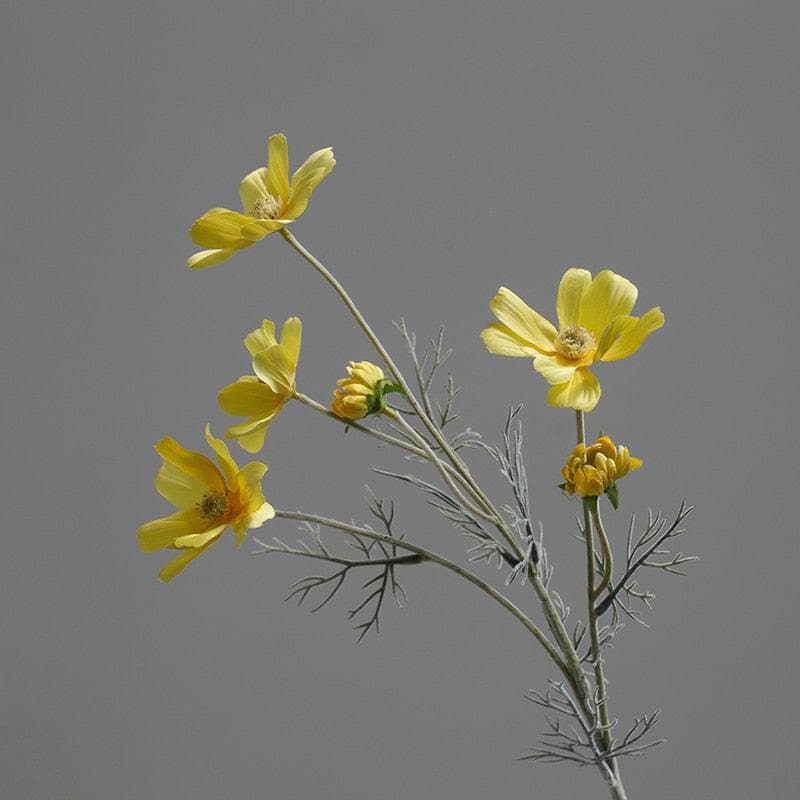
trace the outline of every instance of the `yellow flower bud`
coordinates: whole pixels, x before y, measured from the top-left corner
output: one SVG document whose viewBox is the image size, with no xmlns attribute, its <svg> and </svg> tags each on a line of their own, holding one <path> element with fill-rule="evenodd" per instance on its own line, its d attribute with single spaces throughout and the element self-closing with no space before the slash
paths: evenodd
<svg viewBox="0 0 800 800">
<path fill-rule="evenodd" d="M 583 497 L 598 497 L 613 488 L 618 480 L 642 466 L 642 460 L 630 456 L 627 447 L 616 445 L 608 436 L 602 435 L 589 447 L 579 443 L 570 454 L 561 472 L 565 482 L 562 488 L 569 496 L 576 495 Z"/>
<path fill-rule="evenodd" d="M 383 395 L 388 383 L 381 368 L 367 361 L 351 362 L 347 368 L 348 376 L 337 381 L 339 388 L 334 391 L 334 398 L 331 405 L 332 411 L 341 418 L 355 421 L 363 418 L 370 414 L 380 412 L 383 408 Z"/>
</svg>

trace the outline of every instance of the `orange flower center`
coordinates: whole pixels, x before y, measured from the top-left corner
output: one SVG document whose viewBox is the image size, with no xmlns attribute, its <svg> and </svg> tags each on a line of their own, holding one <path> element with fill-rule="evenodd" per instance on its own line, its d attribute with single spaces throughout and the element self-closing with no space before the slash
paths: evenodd
<svg viewBox="0 0 800 800">
<path fill-rule="evenodd" d="M 227 497 L 219 492 L 207 492 L 196 505 L 201 515 L 210 522 L 215 522 L 225 517 L 229 510 L 229 505 Z"/>
<path fill-rule="evenodd" d="M 581 326 L 572 326 L 564 329 L 558 336 L 555 341 L 555 347 L 558 353 L 564 357 L 571 360 L 577 360 L 581 359 L 596 348 L 596 341 L 594 335 L 588 330 Z"/>
<path fill-rule="evenodd" d="M 280 202 L 268 193 L 266 196 L 258 200 L 253 207 L 251 215 L 259 219 L 265 219 L 272 220 L 277 219 L 280 215 L 281 209 Z"/>
</svg>

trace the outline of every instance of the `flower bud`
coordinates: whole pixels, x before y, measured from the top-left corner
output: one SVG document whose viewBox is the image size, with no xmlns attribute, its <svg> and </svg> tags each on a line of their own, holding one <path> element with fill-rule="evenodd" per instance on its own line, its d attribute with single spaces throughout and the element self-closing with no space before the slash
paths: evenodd
<svg viewBox="0 0 800 800">
<path fill-rule="evenodd" d="M 601 435 L 589 448 L 580 443 L 573 449 L 561 471 L 565 482 L 561 487 L 566 494 L 584 497 L 596 497 L 607 493 L 616 508 L 616 482 L 643 465 L 642 460 L 630 456 L 627 447 L 615 444 L 609 436 Z"/>
<path fill-rule="evenodd" d="M 355 421 L 384 410 L 385 406 L 384 395 L 394 388 L 386 379 L 381 368 L 367 361 L 351 362 L 347 368 L 348 376 L 337 381 L 339 387 L 334 392 L 334 398 L 331 405 L 332 411 L 341 418 Z"/>
</svg>

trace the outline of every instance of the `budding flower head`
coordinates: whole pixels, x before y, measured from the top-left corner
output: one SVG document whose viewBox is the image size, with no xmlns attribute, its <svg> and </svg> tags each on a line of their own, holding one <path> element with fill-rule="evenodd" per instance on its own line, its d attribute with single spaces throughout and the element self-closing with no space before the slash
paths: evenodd
<svg viewBox="0 0 800 800">
<path fill-rule="evenodd" d="M 337 381 L 339 388 L 334 390 L 334 398 L 331 405 L 332 411 L 341 418 L 355 421 L 372 414 L 379 413 L 385 409 L 385 395 L 393 391 L 399 391 L 399 387 L 387 380 L 382 369 L 368 361 L 351 362 L 347 368 L 348 376 Z"/>
<path fill-rule="evenodd" d="M 613 506 L 617 508 L 618 500 L 616 482 L 643 465 L 642 460 L 630 456 L 627 447 L 615 444 L 611 438 L 602 434 L 592 445 L 578 444 L 570 454 L 561 472 L 565 482 L 559 486 L 568 496 L 577 495 L 583 498 L 590 497 L 598 497 L 603 494 L 607 494 Z"/>
</svg>

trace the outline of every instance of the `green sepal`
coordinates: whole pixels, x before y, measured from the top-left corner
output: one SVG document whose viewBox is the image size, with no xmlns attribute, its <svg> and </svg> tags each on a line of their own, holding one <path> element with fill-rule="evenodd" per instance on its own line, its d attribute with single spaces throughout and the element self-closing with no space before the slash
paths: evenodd
<svg viewBox="0 0 800 800">
<path fill-rule="evenodd" d="M 398 384 L 389 381 L 385 379 L 377 382 L 374 387 L 374 392 L 367 397 L 367 413 L 365 416 L 383 412 L 386 407 L 385 397 L 391 393 L 399 393 L 404 394 L 402 387 Z"/>
<path fill-rule="evenodd" d="M 598 496 L 587 496 L 583 498 L 583 502 L 585 506 L 589 511 L 593 512 L 597 510 L 597 506 Z"/>
<path fill-rule="evenodd" d="M 614 510 L 618 510 L 619 506 L 619 496 L 617 487 L 615 483 L 608 488 L 605 493 L 609 500 Z"/>
</svg>

